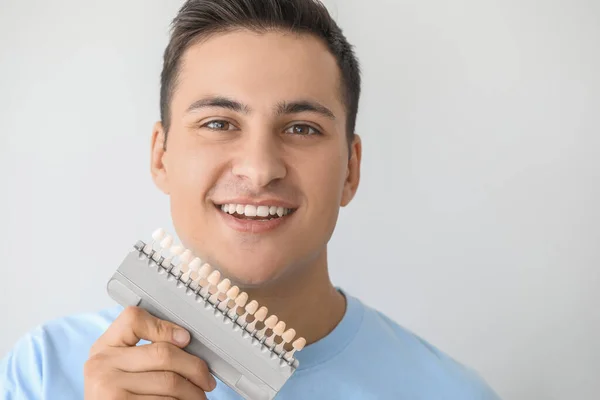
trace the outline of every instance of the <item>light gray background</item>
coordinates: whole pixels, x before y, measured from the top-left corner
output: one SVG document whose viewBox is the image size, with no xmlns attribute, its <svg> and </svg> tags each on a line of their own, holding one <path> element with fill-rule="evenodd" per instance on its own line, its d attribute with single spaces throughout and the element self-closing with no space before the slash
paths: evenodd
<svg viewBox="0 0 600 400">
<path fill-rule="evenodd" d="M 364 70 L 364 93 L 357 127 L 364 140 L 363 180 L 356 200 L 344 210 L 331 246 L 331 269 L 335 282 L 476 370 L 506 399 L 597 399 L 600 395 L 599 239 L 600 165 L 600 2 L 593 0 L 531 1 L 454 0 L 336 0 L 327 3 L 357 49 Z M 146 238 L 156 226 L 170 227 L 166 199 L 153 187 L 148 170 L 149 142 L 152 124 L 158 117 L 158 81 L 168 25 L 181 1 L 84 1 L 78 0 L 32 1 L 0 0 L 0 200 L 1 308 L 0 353 L 4 354 L 21 335 L 44 320 L 112 305 L 105 293 L 105 283 L 135 240 Z"/>
</svg>

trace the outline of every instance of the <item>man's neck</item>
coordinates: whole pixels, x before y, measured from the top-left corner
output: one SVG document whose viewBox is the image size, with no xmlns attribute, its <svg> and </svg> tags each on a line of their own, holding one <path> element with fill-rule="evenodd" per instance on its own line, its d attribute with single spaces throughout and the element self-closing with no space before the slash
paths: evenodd
<svg viewBox="0 0 600 400">
<path fill-rule="evenodd" d="M 309 265 L 304 266 L 301 271 L 297 272 L 278 280 L 277 284 L 262 288 L 245 289 L 250 298 L 267 307 L 269 315 L 273 314 L 286 323 L 287 328 L 294 328 L 297 333 L 296 337 L 304 337 L 308 344 L 315 342 L 329 334 L 343 318 L 346 307 L 346 301 L 344 297 L 332 284 L 328 272 L 326 250 L 316 260 Z"/>
</svg>

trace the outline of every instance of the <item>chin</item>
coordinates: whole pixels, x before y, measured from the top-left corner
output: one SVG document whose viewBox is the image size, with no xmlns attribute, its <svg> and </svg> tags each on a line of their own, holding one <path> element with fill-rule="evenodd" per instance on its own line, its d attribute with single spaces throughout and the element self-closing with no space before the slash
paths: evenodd
<svg viewBox="0 0 600 400">
<path fill-rule="evenodd" d="M 221 271 L 224 276 L 229 278 L 233 282 L 241 288 L 246 287 L 256 287 L 267 286 L 276 281 L 288 270 L 289 266 L 283 260 L 275 261 L 275 257 L 258 256 L 254 254 L 243 257 L 231 257 L 219 258 L 215 263 Z"/>
</svg>

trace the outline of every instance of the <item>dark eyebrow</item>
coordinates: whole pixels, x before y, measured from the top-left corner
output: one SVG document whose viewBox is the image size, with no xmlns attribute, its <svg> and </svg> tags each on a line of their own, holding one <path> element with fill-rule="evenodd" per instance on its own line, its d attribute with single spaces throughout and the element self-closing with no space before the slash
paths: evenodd
<svg viewBox="0 0 600 400">
<path fill-rule="evenodd" d="M 196 101 L 189 106 L 186 111 L 188 113 L 202 108 L 215 107 L 228 109 L 237 112 L 248 114 L 251 112 L 250 108 L 246 105 L 234 100 L 221 96 L 212 96 L 200 99 Z"/>
<path fill-rule="evenodd" d="M 335 116 L 331 110 L 317 102 L 306 100 L 288 102 L 284 101 L 277 104 L 275 111 L 277 116 L 306 112 L 311 112 L 320 114 L 330 119 L 335 120 Z M 228 109 L 232 111 L 246 114 L 250 114 L 252 111 L 250 107 L 235 100 L 222 96 L 210 96 L 195 101 L 186 110 L 187 113 L 195 111 L 204 108 L 215 107 Z"/>
<path fill-rule="evenodd" d="M 312 112 L 320 114 L 330 119 L 335 120 L 335 116 L 331 110 L 324 106 L 316 102 L 305 100 L 301 100 L 303 101 L 283 102 L 279 103 L 276 107 L 276 113 L 278 116 L 287 114 L 291 114 L 305 112 Z"/>
</svg>

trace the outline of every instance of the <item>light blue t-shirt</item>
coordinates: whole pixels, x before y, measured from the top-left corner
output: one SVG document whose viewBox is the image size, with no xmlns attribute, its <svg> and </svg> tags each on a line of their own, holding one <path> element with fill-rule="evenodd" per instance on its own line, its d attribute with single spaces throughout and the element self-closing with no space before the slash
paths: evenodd
<svg viewBox="0 0 600 400">
<path fill-rule="evenodd" d="M 499 398 L 478 374 L 455 361 L 431 345 L 360 301 L 344 292 L 347 299 L 347 308 L 343 319 L 329 335 L 298 353 L 299 367 L 277 396 L 277 400 L 387 400 L 440 400 L 445 399 L 476 400 L 498 400 Z M 0 362 L 0 394 L 2 400 L 58 399 L 62 400 L 83 399 L 83 368 L 91 346 L 123 309 L 119 306 L 94 313 L 71 316 L 51 321 L 36 328 L 20 339 L 10 352 Z M 241 400 L 240 396 L 218 380 L 217 388 L 206 395 L 211 400 Z"/>
</svg>

